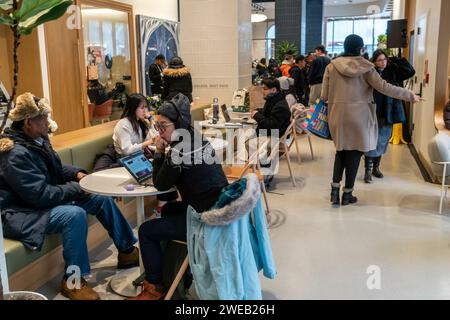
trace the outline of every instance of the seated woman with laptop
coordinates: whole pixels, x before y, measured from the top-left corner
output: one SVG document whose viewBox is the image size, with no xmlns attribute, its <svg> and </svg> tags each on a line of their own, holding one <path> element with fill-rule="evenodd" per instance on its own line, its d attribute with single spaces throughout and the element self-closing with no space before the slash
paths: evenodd
<svg viewBox="0 0 450 320">
<path fill-rule="evenodd" d="M 160 300 L 166 295 L 162 283 L 163 257 L 160 242 L 171 240 L 186 241 L 187 233 L 186 219 L 188 205 L 192 206 L 199 213 L 206 211 L 216 203 L 223 189 L 228 183 L 221 165 L 218 161 L 207 161 L 215 157 L 215 152 L 208 140 L 191 127 L 190 103 L 188 98 L 180 94 L 173 99 L 165 103 L 160 107 L 155 125 L 160 135 L 156 137 L 156 151 L 153 163 L 153 184 L 160 191 L 167 190 L 175 186 L 181 195 L 181 201 L 166 204 L 162 210 L 162 219 L 149 220 L 140 226 L 139 237 L 143 263 L 145 270 L 145 279 L 142 293 L 132 300 Z M 168 146 L 171 147 L 169 153 L 165 151 Z M 194 141 L 196 137 L 202 141 Z"/>
<path fill-rule="evenodd" d="M 101 156 L 97 160 L 93 171 L 98 171 L 109 168 L 118 166 L 122 166 L 119 159 L 141 151 L 149 158 L 153 156 L 148 146 L 154 145 L 155 138 L 158 136 L 158 132 L 149 125 L 148 118 L 149 103 L 145 96 L 136 93 L 130 95 L 127 100 L 125 108 L 120 121 L 115 125 L 113 136 L 113 149 L 108 150 Z M 177 200 L 177 192 L 172 193 L 157 195 L 158 203 L 154 213 L 159 215 L 163 206 L 169 201 Z"/>
</svg>

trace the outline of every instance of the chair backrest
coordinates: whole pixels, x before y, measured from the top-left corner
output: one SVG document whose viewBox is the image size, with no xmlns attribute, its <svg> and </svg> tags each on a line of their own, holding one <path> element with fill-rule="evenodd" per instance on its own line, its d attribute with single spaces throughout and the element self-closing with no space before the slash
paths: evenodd
<svg viewBox="0 0 450 320">
<path fill-rule="evenodd" d="M 428 151 L 430 159 L 433 162 L 450 162 L 450 136 L 444 133 L 439 133 L 432 138 L 428 145 Z M 442 166 L 437 165 L 432 163 L 432 167 L 433 173 L 437 176 L 442 176 Z M 447 176 L 450 176 L 450 172 L 449 171 Z"/>
<path fill-rule="evenodd" d="M 3 233 L 3 228 L 1 216 L 0 214 L 0 274 L 1 282 L 3 289 L 3 293 L 8 293 L 9 291 L 9 285 L 7 269 L 5 251 Z"/>
<path fill-rule="evenodd" d="M 247 174 L 250 169 L 252 173 L 256 173 L 260 168 L 259 159 L 259 155 L 263 152 L 267 150 L 267 146 L 269 142 L 269 140 L 265 140 L 259 147 L 252 155 L 250 155 L 248 160 L 243 169 L 239 178 L 240 179 L 247 175 Z"/>
<path fill-rule="evenodd" d="M 94 110 L 93 116 L 94 118 L 105 117 L 109 116 L 112 114 L 112 110 L 113 100 L 108 100 L 102 104 L 95 107 Z"/>
<path fill-rule="evenodd" d="M 88 106 L 89 118 L 90 122 L 92 120 L 94 115 L 95 105 L 94 103 L 89 103 Z"/>
</svg>

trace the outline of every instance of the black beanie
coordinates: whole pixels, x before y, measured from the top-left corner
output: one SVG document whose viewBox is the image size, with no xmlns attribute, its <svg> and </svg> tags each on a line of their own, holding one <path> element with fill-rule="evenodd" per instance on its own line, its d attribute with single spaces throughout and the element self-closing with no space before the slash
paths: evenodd
<svg viewBox="0 0 450 320">
<path fill-rule="evenodd" d="M 190 102 L 188 98 L 183 94 L 179 93 L 173 99 L 169 101 L 165 101 L 158 110 L 158 114 L 166 117 L 172 121 L 175 125 L 175 129 L 188 129 L 191 124 Z"/>
<path fill-rule="evenodd" d="M 353 35 L 350 35 L 345 39 L 344 46 L 345 51 L 344 55 L 351 56 L 360 56 L 361 54 L 361 49 L 364 48 L 364 42 L 363 38 L 355 34 L 351 34 Z"/>
</svg>

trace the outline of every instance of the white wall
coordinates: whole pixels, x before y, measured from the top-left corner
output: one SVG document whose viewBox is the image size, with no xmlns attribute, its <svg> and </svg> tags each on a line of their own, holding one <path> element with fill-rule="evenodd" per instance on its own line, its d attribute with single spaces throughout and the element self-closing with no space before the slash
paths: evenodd
<svg viewBox="0 0 450 320">
<path fill-rule="evenodd" d="M 434 119 L 436 102 L 436 83 L 438 68 L 437 58 L 439 50 L 439 38 L 441 14 L 441 1 L 449 1 L 447 0 L 429 0 L 425 1 L 417 1 L 416 14 L 416 21 L 424 15 L 428 16 L 427 34 L 425 42 L 425 59 L 429 61 L 430 83 L 423 90 L 423 97 L 426 101 L 414 105 L 413 115 L 413 119 L 415 127 L 413 134 L 413 143 L 421 157 L 431 166 L 431 162 L 428 155 L 428 144 L 431 139 L 437 132 Z M 423 70 L 423 66 L 420 66 L 418 62 L 418 52 L 417 48 L 418 42 L 416 38 L 415 60 L 414 64 L 415 70 Z M 419 85 L 416 85 L 415 91 L 419 93 Z M 418 75 L 419 79 L 423 78 L 423 75 Z M 416 35 L 417 33 L 417 25 L 416 27 Z"/>
<path fill-rule="evenodd" d="M 182 59 L 191 70 L 194 88 L 194 98 L 198 98 L 200 102 L 211 102 L 213 97 L 218 97 L 221 103 L 231 104 L 233 92 L 241 87 L 251 84 L 251 58 L 252 28 L 250 23 L 251 5 L 250 0 L 180 0 L 181 11 L 180 40 Z"/>
<path fill-rule="evenodd" d="M 176 21 L 178 20 L 178 13 L 177 0 L 117 0 L 120 2 L 125 3 L 133 5 L 133 10 L 135 15 L 139 14 L 162 19 Z"/>
</svg>

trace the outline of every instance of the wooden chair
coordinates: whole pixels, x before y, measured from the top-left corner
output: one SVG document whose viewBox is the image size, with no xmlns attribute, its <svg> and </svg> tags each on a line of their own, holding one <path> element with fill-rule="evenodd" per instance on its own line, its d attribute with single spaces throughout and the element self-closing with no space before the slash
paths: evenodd
<svg viewBox="0 0 450 320">
<path fill-rule="evenodd" d="M 314 160 L 314 153 L 312 143 L 312 137 L 310 132 L 306 130 L 306 134 L 300 133 L 297 130 L 297 121 L 303 116 L 299 113 L 294 113 L 293 116 L 292 121 L 294 122 L 292 134 L 292 139 L 289 144 L 289 151 L 294 143 L 295 143 L 297 154 L 298 163 L 301 164 L 302 162 L 301 153 L 300 155 L 299 141 L 301 137 L 306 135 L 308 140 L 310 149 L 311 155 L 312 160 Z"/>
<path fill-rule="evenodd" d="M 284 156 L 286 156 L 287 164 L 288 162 L 288 167 L 293 185 L 295 187 L 297 186 L 295 178 L 293 173 L 291 161 L 290 156 L 290 148 L 292 147 L 294 139 L 290 142 L 287 141 L 289 137 L 290 136 L 295 134 L 295 120 L 294 118 L 285 133 L 280 139 L 271 152 L 271 158 L 273 159 L 274 156 L 279 155 L 280 159 Z"/>
<path fill-rule="evenodd" d="M 244 166 L 224 166 L 223 169 L 226 176 L 229 181 L 234 181 L 242 179 L 248 172 L 254 173 L 257 175 L 260 183 L 266 208 L 266 215 L 270 214 L 270 211 L 267 193 L 264 182 L 264 178 L 261 172 L 261 169 L 259 161 L 259 154 L 264 150 L 266 150 L 269 141 L 265 141 L 249 158 L 247 162 Z"/>
</svg>

